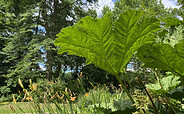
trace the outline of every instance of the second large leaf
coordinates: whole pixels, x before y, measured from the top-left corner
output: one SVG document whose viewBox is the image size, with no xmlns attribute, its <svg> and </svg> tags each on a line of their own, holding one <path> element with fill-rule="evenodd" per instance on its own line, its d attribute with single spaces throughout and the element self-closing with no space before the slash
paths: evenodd
<svg viewBox="0 0 184 114">
<path fill-rule="evenodd" d="M 118 75 L 122 69 L 129 61 L 134 53 L 143 45 L 154 41 L 155 36 L 156 35 L 152 34 L 160 28 L 160 22 L 155 18 L 143 18 L 144 12 L 138 11 L 132 10 L 134 11 L 129 11 L 122 13 L 118 19 L 113 23 L 111 19 L 111 14 L 107 14 L 101 19 L 95 19 L 89 16 L 81 19 L 80 21 L 71 27 L 63 28 L 57 36 L 59 37 L 55 40 L 55 45 L 60 47 L 59 53 L 69 52 L 69 54 L 73 54 L 84 57 L 90 62 L 94 64 L 98 67 L 104 70 L 109 72 L 114 75 Z"/>
<path fill-rule="evenodd" d="M 184 76 L 184 54 L 183 52 L 184 48 L 183 43 L 184 45 L 184 40 L 181 41 L 173 47 L 171 45 L 162 43 L 148 44 L 143 46 L 139 49 L 137 54 L 140 59 L 144 62 L 146 67 L 154 68 L 158 68 L 163 70 L 170 71 L 178 75 L 183 76 Z"/>
</svg>

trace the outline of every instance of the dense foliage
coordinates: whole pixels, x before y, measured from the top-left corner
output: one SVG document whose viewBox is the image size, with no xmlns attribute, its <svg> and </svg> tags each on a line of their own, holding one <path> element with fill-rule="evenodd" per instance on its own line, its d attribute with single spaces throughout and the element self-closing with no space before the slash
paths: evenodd
<svg viewBox="0 0 184 114">
<path fill-rule="evenodd" d="M 45 0 L 35 1 L 30 0 L 26 1 L 20 0 L 13 1 L 5 0 L 1 0 L 0 3 L 1 8 L 0 11 L 0 23 L 1 27 L 0 34 L 1 35 L 0 39 L 1 43 L 0 48 L 1 63 L 0 72 L 1 83 L 0 96 L 8 96 L 12 93 L 16 93 L 17 91 L 21 89 L 17 82 L 18 78 L 24 79 L 24 82 L 27 83 L 30 78 L 35 82 L 40 78 L 42 79 L 46 78 L 49 80 L 54 80 L 59 77 L 61 78 L 69 68 L 73 71 L 74 70 L 78 71 L 79 67 L 81 67 L 84 62 L 84 58 L 80 58 L 75 56 L 68 56 L 67 54 L 57 55 L 57 49 L 53 44 L 57 34 L 61 28 L 69 26 L 78 21 L 82 17 L 88 15 L 95 15 L 95 11 L 91 9 L 86 11 L 81 8 L 89 4 L 94 4 L 89 1 L 84 1 L 76 0 L 78 1 L 61 0 L 49 1 Z M 83 2 L 87 3 L 86 5 Z"/>
</svg>

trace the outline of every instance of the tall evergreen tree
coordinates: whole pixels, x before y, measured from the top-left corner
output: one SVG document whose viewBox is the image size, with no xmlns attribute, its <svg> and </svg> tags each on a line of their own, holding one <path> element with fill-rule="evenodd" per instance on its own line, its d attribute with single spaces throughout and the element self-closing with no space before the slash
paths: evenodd
<svg viewBox="0 0 184 114">
<path fill-rule="evenodd" d="M 91 12 L 84 11 L 83 8 L 86 4 L 81 0 L 20 0 L 16 0 L 12 1 L 6 0 L 1 0 L 0 5 L 1 6 L 0 11 L 0 23 L 1 27 L 0 32 L 1 37 L 0 38 L 0 54 L 0 77 L 3 82 L 0 88 L 0 95 L 6 95 L 10 92 L 16 92 L 19 87 L 17 81 L 19 77 L 23 79 L 24 83 L 28 83 L 29 79 L 35 81 L 39 78 L 46 78 L 50 80 L 55 77 L 59 77 L 63 65 L 64 66 L 68 66 L 66 59 L 65 61 L 66 54 L 60 55 L 57 54 L 57 47 L 53 45 L 57 33 L 63 28 L 71 25 L 77 21 L 82 17 L 87 15 Z M 71 61 L 78 61 L 82 60 L 79 65 L 77 62 L 71 63 L 72 67 L 79 66 L 84 63 L 83 58 L 73 57 Z M 46 72 L 41 68 L 45 64 L 46 66 Z"/>
<path fill-rule="evenodd" d="M 85 4 L 80 0 L 53 0 L 55 1 L 49 0 L 44 0 L 46 1 L 42 1 L 40 5 L 41 17 L 41 27 L 42 25 L 45 29 L 45 36 L 46 38 L 43 43 L 44 43 L 44 49 L 46 53 L 46 77 L 48 80 L 52 79 L 52 74 L 56 76 L 54 77 L 58 77 L 61 69 L 62 61 L 60 57 L 62 56 L 58 55 L 57 56 L 57 52 L 56 48 L 53 43 L 56 37 L 56 34 L 64 27 L 70 26 L 82 17 L 86 16 L 88 14 L 82 8 Z M 54 74 L 53 69 L 54 67 L 56 70 L 56 72 Z"/>
<path fill-rule="evenodd" d="M 2 11 L 5 16 L 4 19 L 7 21 L 2 24 L 5 24 L 5 28 L 1 28 L 1 35 L 5 41 L 6 42 L 4 46 L 1 50 L 4 57 L 3 61 L 0 63 L 7 64 L 3 66 L 0 68 L 4 68 L 8 67 L 8 69 L 6 69 L 6 72 L 3 72 L 2 76 L 6 78 L 5 83 L 6 85 L 2 86 L 1 89 L 1 96 L 2 94 L 6 94 L 9 92 L 17 92 L 15 88 L 17 88 L 18 82 L 17 84 L 17 79 L 21 77 L 22 78 L 31 78 L 38 67 L 33 67 L 32 63 L 36 63 L 36 57 L 34 61 L 32 57 L 33 56 L 38 56 L 34 54 L 30 54 L 31 50 L 29 49 L 34 45 L 31 45 L 31 41 L 32 43 L 34 39 L 34 33 L 33 29 L 34 23 L 34 7 L 35 1 L 33 1 L 27 0 L 29 1 L 19 0 L 12 1 L 4 0 L 0 0 L 3 5 L 3 9 L 1 9 L 1 13 Z M 35 52 L 39 50 L 37 48 L 37 50 Z"/>
</svg>

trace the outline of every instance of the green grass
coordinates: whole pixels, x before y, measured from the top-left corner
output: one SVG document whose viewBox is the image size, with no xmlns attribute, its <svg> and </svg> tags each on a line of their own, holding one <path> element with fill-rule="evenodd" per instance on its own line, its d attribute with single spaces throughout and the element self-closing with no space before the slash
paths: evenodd
<svg viewBox="0 0 184 114">
<path fill-rule="evenodd" d="M 72 103 L 72 112 L 74 113 L 81 114 L 85 114 L 85 113 L 89 114 L 93 114 L 96 112 L 100 112 L 101 114 L 101 110 L 98 110 L 93 107 L 95 104 L 100 105 L 104 105 L 105 103 L 105 110 L 110 104 L 111 106 L 114 104 L 114 100 L 122 99 L 126 100 L 128 96 L 121 91 L 113 93 L 113 94 L 109 92 L 107 87 L 106 86 L 101 88 L 98 87 L 93 89 L 89 91 L 88 95 L 84 94 L 83 94 L 77 96 L 75 101 L 71 101 Z M 17 102 L 16 104 L 13 102 L 3 102 L 5 103 L 0 103 L 0 114 L 17 113 L 45 113 L 47 112 L 52 114 L 53 113 L 61 113 L 66 114 L 71 113 L 71 107 L 69 103 L 70 102 L 62 102 L 65 104 L 59 103 L 60 104 L 51 103 L 45 102 L 47 103 L 39 103 L 39 106 L 37 104 L 33 104 L 33 102 Z M 41 110 L 38 110 L 37 107 L 42 107 L 41 108 Z M 43 112 L 39 112 L 39 111 L 41 111 Z M 12 106 L 12 110 L 11 108 Z"/>
<path fill-rule="evenodd" d="M 0 103 L 0 114 L 15 113 L 32 113 L 38 111 L 37 109 L 36 111 L 37 107 L 36 108 L 32 107 L 36 105 L 34 105 L 29 102 L 17 102 L 16 104 L 12 102 L 10 103 Z M 41 104 L 40 102 L 40 107 L 42 108 L 44 112 L 51 112 L 56 111 L 56 107 L 54 103 L 47 103 L 47 107 L 49 105 L 49 109 L 51 109 L 51 108 L 53 109 L 49 111 L 48 109 L 43 103 Z M 12 109 L 10 108 L 11 106 L 12 108 Z"/>
</svg>

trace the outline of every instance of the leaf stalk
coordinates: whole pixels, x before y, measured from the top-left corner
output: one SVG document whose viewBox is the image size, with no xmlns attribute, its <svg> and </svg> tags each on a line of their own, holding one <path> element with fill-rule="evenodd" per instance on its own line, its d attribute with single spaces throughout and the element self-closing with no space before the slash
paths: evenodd
<svg viewBox="0 0 184 114">
<path fill-rule="evenodd" d="M 163 94 L 163 96 L 166 100 L 168 106 L 172 109 L 175 114 L 177 114 L 176 110 L 174 108 L 168 98 L 165 93 L 165 91 L 158 76 L 156 71 L 155 70 L 155 75 L 159 84 L 161 88 L 161 90 Z"/>
<path fill-rule="evenodd" d="M 126 93 L 130 99 L 133 104 L 135 103 L 135 102 L 132 96 L 124 85 L 122 81 L 121 80 L 119 75 L 115 75 L 118 80 Z"/>
</svg>

